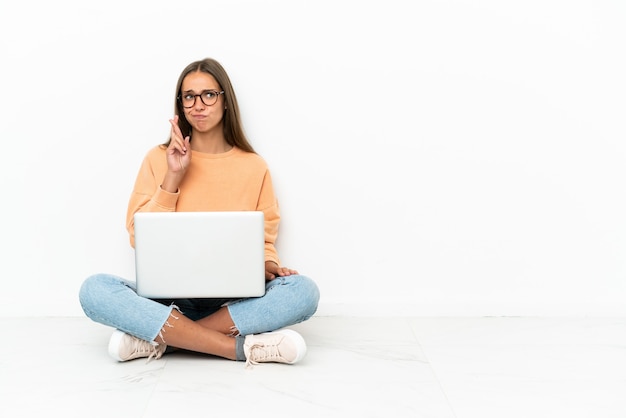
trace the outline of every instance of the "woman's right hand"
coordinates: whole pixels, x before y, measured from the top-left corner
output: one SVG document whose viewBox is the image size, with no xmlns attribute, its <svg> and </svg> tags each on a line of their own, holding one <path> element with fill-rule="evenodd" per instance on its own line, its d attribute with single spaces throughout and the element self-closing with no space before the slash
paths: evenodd
<svg viewBox="0 0 626 418">
<path fill-rule="evenodd" d="M 166 155 L 168 170 L 161 186 L 164 190 L 173 193 L 178 192 L 178 187 L 184 176 L 186 171 L 190 164 L 191 159 L 190 136 L 184 138 L 178 124 L 179 115 L 177 115 L 172 119 L 170 119 L 171 129 L 170 143 L 166 151 Z"/>
<path fill-rule="evenodd" d="M 189 165 L 191 160 L 190 137 L 188 136 L 184 138 L 178 124 L 179 115 L 174 116 L 174 118 L 169 120 L 169 121 L 172 126 L 171 130 L 170 143 L 166 151 L 168 171 L 178 174 L 184 174 Z"/>
</svg>

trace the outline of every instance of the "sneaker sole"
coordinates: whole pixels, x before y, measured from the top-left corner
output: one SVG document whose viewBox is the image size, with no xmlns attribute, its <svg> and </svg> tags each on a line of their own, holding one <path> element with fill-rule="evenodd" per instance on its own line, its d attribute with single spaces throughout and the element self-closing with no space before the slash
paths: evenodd
<svg viewBox="0 0 626 418">
<path fill-rule="evenodd" d="M 273 334 L 281 334 L 291 339 L 296 346 L 297 350 L 297 357 L 292 361 L 286 364 L 293 364 L 300 361 L 305 355 L 307 351 L 307 347 L 304 339 L 298 332 L 288 329 L 284 329 L 282 330 L 274 331 Z"/>
<path fill-rule="evenodd" d="M 122 337 L 124 339 L 125 333 L 119 330 L 115 330 L 111 336 L 108 347 L 108 352 L 111 357 L 116 360 L 122 362 L 120 361 L 125 361 L 119 357 L 119 348 L 121 343 Z"/>
</svg>

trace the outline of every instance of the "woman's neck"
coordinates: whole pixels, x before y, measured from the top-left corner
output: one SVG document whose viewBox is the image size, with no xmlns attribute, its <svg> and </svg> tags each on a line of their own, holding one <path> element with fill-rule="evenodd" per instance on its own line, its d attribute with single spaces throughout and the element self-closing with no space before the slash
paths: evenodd
<svg viewBox="0 0 626 418">
<path fill-rule="evenodd" d="M 194 151 L 212 154 L 217 154 L 227 152 L 233 148 L 232 146 L 227 143 L 222 133 L 218 134 L 205 133 L 201 133 L 194 131 L 192 135 L 191 148 Z"/>
</svg>

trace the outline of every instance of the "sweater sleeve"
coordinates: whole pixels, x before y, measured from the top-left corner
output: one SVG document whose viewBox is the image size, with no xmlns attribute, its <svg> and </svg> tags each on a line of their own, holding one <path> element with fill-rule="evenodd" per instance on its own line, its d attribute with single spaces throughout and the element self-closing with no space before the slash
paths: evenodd
<svg viewBox="0 0 626 418">
<path fill-rule="evenodd" d="M 140 167 L 128 205 L 126 220 L 126 227 L 129 234 L 130 244 L 134 249 L 134 214 L 137 212 L 172 212 L 176 210 L 176 205 L 180 192 L 174 193 L 170 193 L 164 190 L 160 186 L 160 182 L 163 178 L 162 170 L 154 165 L 151 157 L 154 153 L 149 153 L 144 159 Z"/>
<path fill-rule="evenodd" d="M 280 219 L 280 215 L 279 206 L 274 191 L 270 173 L 266 171 L 260 193 L 257 209 L 264 213 L 265 229 L 265 260 L 274 262 L 280 266 L 280 260 L 276 249 L 275 244 L 277 238 Z"/>
</svg>

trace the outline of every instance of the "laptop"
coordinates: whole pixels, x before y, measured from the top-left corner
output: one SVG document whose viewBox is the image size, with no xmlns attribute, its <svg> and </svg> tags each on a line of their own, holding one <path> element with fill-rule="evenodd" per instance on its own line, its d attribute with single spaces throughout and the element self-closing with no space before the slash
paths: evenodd
<svg viewBox="0 0 626 418">
<path fill-rule="evenodd" d="M 134 215 L 136 286 L 138 295 L 154 299 L 195 298 L 238 298 L 263 296 L 265 292 L 264 217 L 261 211 L 230 211 L 226 212 L 139 212 Z"/>
</svg>

